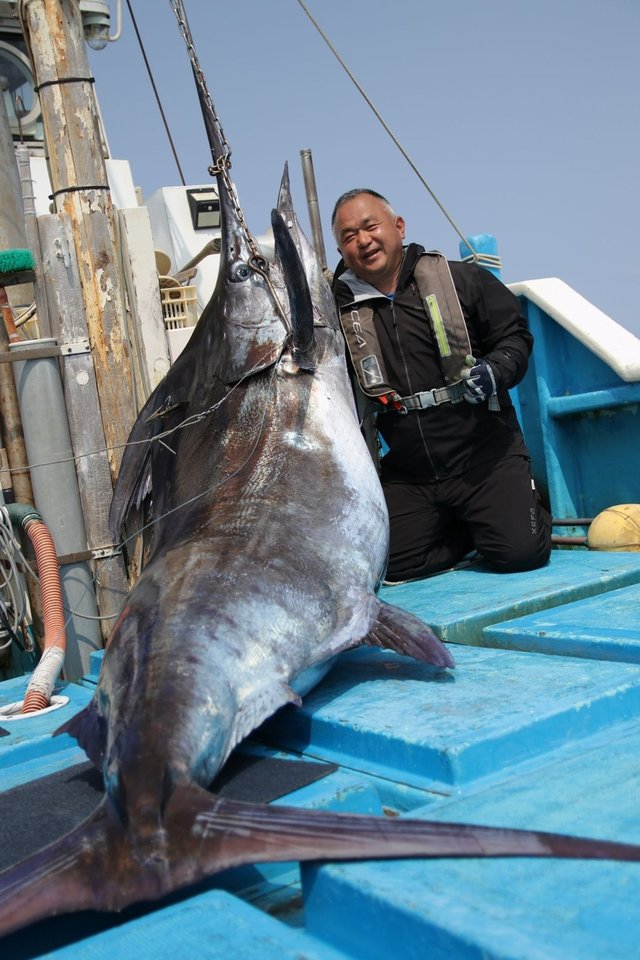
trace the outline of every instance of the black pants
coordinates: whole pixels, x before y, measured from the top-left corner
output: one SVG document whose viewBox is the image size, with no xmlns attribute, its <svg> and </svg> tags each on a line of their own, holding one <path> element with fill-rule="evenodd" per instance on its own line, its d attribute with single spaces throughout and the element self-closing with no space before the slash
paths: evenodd
<svg viewBox="0 0 640 960">
<path fill-rule="evenodd" d="M 461 476 L 433 483 L 419 484 L 382 480 L 390 517 L 391 533 L 387 581 L 394 581 L 418 578 L 453 566 L 475 547 L 486 563 L 499 572 L 516 572 L 538 568 L 548 561 L 551 548 L 551 517 L 539 500 L 530 471 L 529 460 L 523 456 L 511 456 L 499 462 L 481 465 Z"/>
</svg>

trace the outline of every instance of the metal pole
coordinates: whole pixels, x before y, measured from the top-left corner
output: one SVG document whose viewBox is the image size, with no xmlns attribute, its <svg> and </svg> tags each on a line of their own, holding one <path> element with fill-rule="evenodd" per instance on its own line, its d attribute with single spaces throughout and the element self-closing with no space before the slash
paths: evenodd
<svg viewBox="0 0 640 960">
<path fill-rule="evenodd" d="M 31 472 L 36 507 L 49 529 L 61 562 L 61 579 L 65 609 L 70 618 L 67 627 L 67 651 L 65 659 L 65 677 L 69 680 L 76 680 L 89 670 L 90 653 L 102 647 L 92 576 L 85 560 L 63 558 L 87 553 L 87 542 L 60 375 L 56 357 L 29 359 L 29 351 L 56 344 L 54 339 L 24 341 L 10 345 L 10 353 L 25 358 L 12 362 Z"/>
<path fill-rule="evenodd" d="M 0 195 L 2 201 L 0 208 L 0 250 L 27 249 L 23 201 L 14 144 L 4 98 L 4 78 L 0 78 Z M 14 284 L 8 291 L 8 299 L 12 306 L 22 307 L 30 305 L 33 300 L 31 283 Z"/>
<path fill-rule="evenodd" d="M 553 526 L 587 526 L 591 524 L 594 518 L 590 517 L 588 518 L 553 518 L 551 522 Z"/>
<path fill-rule="evenodd" d="M 9 120 L 0 83 L 0 195 L 2 199 L 0 206 L 0 249 L 27 248 L 19 178 Z M 0 366 L 0 445 L 5 447 L 9 468 L 13 470 L 12 483 L 16 499 L 22 502 L 33 503 L 33 497 L 18 407 L 15 385 L 9 364 L 3 362 Z M 4 324 L 0 322 L 0 354 L 7 351 L 8 337 Z M 24 291 L 26 285 L 19 285 L 18 291 Z"/>
<path fill-rule="evenodd" d="M 313 164 L 312 155 L 310 148 L 304 148 L 300 152 L 303 175 L 314 248 L 323 270 L 327 268 L 327 263 L 322 230 Z"/>
<path fill-rule="evenodd" d="M 108 520 L 112 489 L 105 437 L 100 416 L 87 414 L 99 409 L 98 386 L 91 354 L 82 350 L 86 337 L 86 330 L 78 267 L 73 246 L 71 220 L 63 214 L 40 216 L 38 222 L 50 320 L 60 343 L 75 344 L 75 348 L 64 355 L 61 362 L 61 369 L 67 417 L 73 450 L 76 458 L 75 468 L 84 516 L 84 526 L 89 546 L 93 551 L 111 545 Z M 123 557 L 108 550 L 94 561 L 97 600 L 102 618 L 101 623 L 102 637 L 106 640 L 127 596 L 128 586 Z"/>
</svg>

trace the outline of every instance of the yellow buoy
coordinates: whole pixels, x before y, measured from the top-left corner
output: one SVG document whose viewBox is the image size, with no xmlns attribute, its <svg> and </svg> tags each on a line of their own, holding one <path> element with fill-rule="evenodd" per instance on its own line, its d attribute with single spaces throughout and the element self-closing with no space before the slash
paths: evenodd
<svg viewBox="0 0 640 960">
<path fill-rule="evenodd" d="M 611 551 L 629 551 L 636 552 L 640 551 L 640 504 L 620 504 L 609 507 L 596 516 L 590 526 L 587 537 L 587 545 L 590 550 Z"/>
</svg>

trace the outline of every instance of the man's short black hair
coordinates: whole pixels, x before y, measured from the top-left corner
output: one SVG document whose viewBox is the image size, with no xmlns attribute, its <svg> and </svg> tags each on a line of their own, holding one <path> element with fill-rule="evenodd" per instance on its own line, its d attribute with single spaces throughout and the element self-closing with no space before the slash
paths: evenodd
<svg viewBox="0 0 640 960">
<path fill-rule="evenodd" d="M 338 210 L 345 203 L 356 198 L 358 195 L 366 194 L 381 200 L 385 203 L 391 212 L 393 212 L 390 204 L 386 197 L 372 189 L 368 188 L 355 188 L 343 193 L 336 202 L 334 207 L 331 219 L 331 226 L 333 230 Z"/>
</svg>

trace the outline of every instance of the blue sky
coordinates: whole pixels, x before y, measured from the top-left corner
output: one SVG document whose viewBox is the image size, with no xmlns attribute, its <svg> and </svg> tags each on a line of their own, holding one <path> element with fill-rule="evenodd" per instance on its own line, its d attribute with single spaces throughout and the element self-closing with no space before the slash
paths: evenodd
<svg viewBox="0 0 640 960">
<path fill-rule="evenodd" d="M 304 0 L 448 213 L 465 234 L 490 233 L 497 237 L 506 282 L 558 276 L 632 332 L 640 335 L 637 252 L 640 211 L 639 185 L 640 1 L 632 0 L 438 0 Z M 370 186 L 386 195 L 407 221 L 407 238 L 458 258 L 458 237 L 295 0 L 184 0 L 199 58 L 234 156 L 232 172 L 249 225 L 256 235 L 266 231 L 285 159 L 289 161 L 295 202 L 303 224 L 308 223 L 299 150 L 311 148 L 329 263 L 337 260 L 329 227 L 331 209 L 338 194 L 355 186 Z M 124 2 L 123 37 L 100 52 L 90 54 L 112 156 L 131 161 L 134 179 L 145 195 L 180 180 Z M 207 184 L 210 155 L 184 44 L 168 1 L 130 0 L 188 184 Z"/>
</svg>

